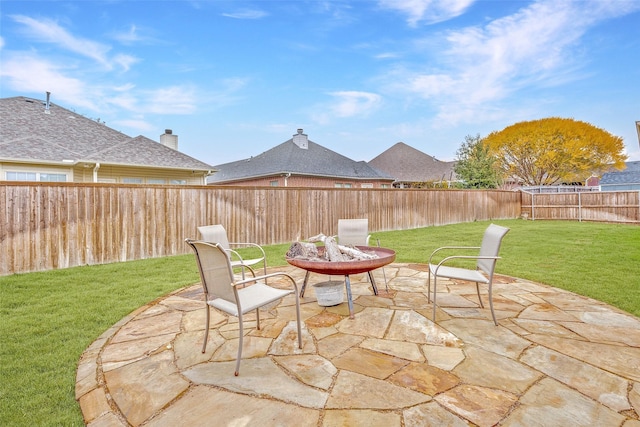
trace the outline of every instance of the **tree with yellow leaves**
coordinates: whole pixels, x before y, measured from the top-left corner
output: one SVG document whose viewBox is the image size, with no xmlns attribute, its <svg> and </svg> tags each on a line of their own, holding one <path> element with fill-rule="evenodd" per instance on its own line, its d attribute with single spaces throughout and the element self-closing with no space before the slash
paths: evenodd
<svg viewBox="0 0 640 427">
<path fill-rule="evenodd" d="M 521 180 L 524 185 L 551 185 L 570 182 L 583 182 L 593 174 L 599 175 L 613 167 L 621 170 L 627 157 L 623 152 L 624 147 L 622 138 L 615 136 L 604 130 L 585 122 L 564 118 L 551 117 L 532 121 L 519 122 L 500 131 L 489 134 L 483 141 L 497 161 L 506 178 Z"/>
</svg>

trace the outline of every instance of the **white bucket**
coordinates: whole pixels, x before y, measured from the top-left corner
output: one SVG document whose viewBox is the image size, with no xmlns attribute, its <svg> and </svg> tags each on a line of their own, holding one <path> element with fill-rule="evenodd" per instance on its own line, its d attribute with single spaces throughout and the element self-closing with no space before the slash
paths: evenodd
<svg viewBox="0 0 640 427">
<path fill-rule="evenodd" d="M 344 301 L 344 283 L 336 281 L 329 281 L 318 283 L 313 285 L 317 299 L 318 304 L 321 306 L 334 306 L 340 304 Z"/>
</svg>

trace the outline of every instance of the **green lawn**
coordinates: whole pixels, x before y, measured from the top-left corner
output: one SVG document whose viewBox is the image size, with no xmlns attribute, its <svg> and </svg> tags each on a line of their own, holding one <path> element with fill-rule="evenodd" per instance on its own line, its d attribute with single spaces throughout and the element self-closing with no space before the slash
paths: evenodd
<svg viewBox="0 0 640 427">
<path fill-rule="evenodd" d="M 83 425 L 81 413 L 75 399 L 75 371 L 80 354 L 105 330 L 136 308 L 165 294 L 198 281 L 198 275 L 193 255 L 165 258 L 0 277 L 0 425 L 13 426 L 62 425 Z M 497 272 L 555 286 L 601 300 L 640 317 L 640 226 L 572 222 L 511 220 L 494 222 L 512 228 L 504 240 Z M 431 251 L 441 245 L 478 245 L 488 221 L 412 230 L 374 233 L 372 243 L 379 239 L 382 246 L 393 248 L 397 253 L 396 262 L 425 263 Z M 285 265 L 284 254 L 290 244 L 265 247 L 270 266 Z"/>
</svg>

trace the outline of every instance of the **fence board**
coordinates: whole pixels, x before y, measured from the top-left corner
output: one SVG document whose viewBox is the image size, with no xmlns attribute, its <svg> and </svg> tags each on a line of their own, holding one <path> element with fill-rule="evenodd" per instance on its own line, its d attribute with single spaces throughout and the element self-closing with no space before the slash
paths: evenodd
<svg viewBox="0 0 640 427">
<path fill-rule="evenodd" d="M 182 254 L 189 251 L 183 239 L 198 237 L 197 226 L 220 223 L 225 225 L 231 241 L 271 244 L 291 242 L 321 233 L 332 235 L 337 233 L 337 223 L 340 218 L 368 218 L 370 232 L 413 228 L 479 220 L 518 218 L 521 212 L 521 193 L 505 191 L 428 190 L 420 189 L 349 189 L 224 187 L 188 186 L 146 186 L 103 184 L 2 182 L 0 188 L 0 275 Z"/>
<path fill-rule="evenodd" d="M 625 192 L 593 192 L 571 193 L 549 193 L 535 194 L 522 192 L 522 214 L 534 219 L 547 219 L 630 223 L 640 224 L 640 191 L 627 191 Z"/>
</svg>

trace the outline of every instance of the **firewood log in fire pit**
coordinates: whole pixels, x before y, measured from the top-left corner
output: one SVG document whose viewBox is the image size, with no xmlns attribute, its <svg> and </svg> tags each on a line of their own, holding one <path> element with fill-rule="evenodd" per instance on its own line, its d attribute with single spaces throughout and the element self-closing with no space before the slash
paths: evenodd
<svg viewBox="0 0 640 427">
<path fill-rule="evenodd" d="M 319 257 L 318 252 L 317 246 L 312 243 L 296 241 L 290 247 L 285 256 L 289 258 L 310 259 L 314 259 Z"/>
<path fill-rule="evenodd" d="M 366 253 L 354 247 L 339 245 L 333 237 L 329 237 L 322 234 L 308 238 L 309 243 L 305 242 L 294 242 L 285 256 L 292 258 L 314 259 L 315 258 L 327 260 L 331 262 L 339 262 L 374 259 L 379 257 L 375 254 Z M 323 242 L 325 247 L 324 256 L 321 258 L 318 254 L 317 247 L 313 244 L 316 242 Z"/>
</svg>

